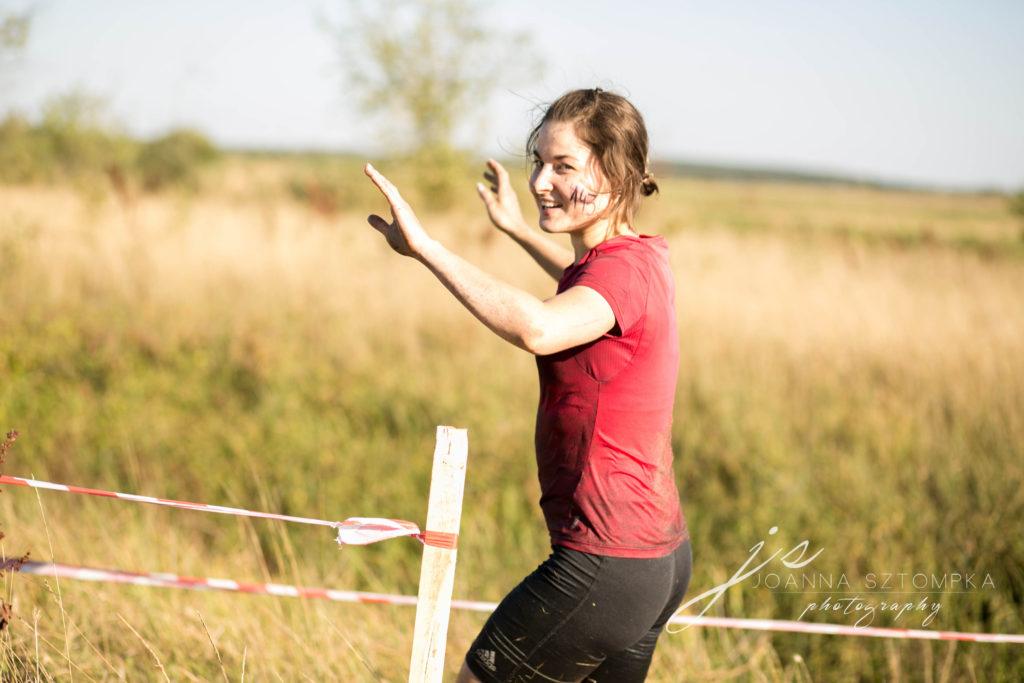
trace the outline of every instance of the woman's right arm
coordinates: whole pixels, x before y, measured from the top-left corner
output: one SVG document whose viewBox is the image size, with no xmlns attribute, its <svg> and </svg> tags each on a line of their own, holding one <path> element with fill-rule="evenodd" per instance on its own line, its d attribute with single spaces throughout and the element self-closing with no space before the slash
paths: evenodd
<svg viewBox="0 0 1024 683">
<path fill-rule="evenodd" d="M 367 218 L 370 225 L 383 234 L 392 248 L 400 254 L 415 258 L 429 268 L 441 282 L 468 310 L 491 330 L 507 341 L 535 355 L 548 355 L 593 341 L 613 329 L 616 321 L 614 310 L 601 293 L 588 286 L 575 286 L 543 302 L 533 295 L 501 281 L 454 254 L 428 235 L 396 187 L 368 163 L 364 170 L 388 201 L 392 216 L 391 223 L 375 213 Z"/>
<path fill-rule="evenodd" d="M 491 170 L 484 175 L 491 185 L 490 190 L 482 183 L 478 183 L 477 190 L 483 200 L 492 223 L 500 230 L 517 242 L 556 281 L 560 279 L 565 268 L 573 263 L 574 256 L 572 251 L 557 244 L 536 231 L 529 228 L 524 219 L 515 193 L 511 186 L 508 173 L 500 163 L 492 159 L 486 162 Z"/>
</svg>

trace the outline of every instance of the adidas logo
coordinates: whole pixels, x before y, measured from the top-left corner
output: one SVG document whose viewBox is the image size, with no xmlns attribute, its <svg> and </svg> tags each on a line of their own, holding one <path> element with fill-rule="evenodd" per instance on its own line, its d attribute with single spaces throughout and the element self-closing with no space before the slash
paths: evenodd
<svg viewBox="0 0 1024 683">
<path fill-rule="evenodd" d="M 491 650 L 477 649 L 474 654 L 480 663 L 481 663 L 492 672 L 496 672 L 495 651 Z"/>
</svg>

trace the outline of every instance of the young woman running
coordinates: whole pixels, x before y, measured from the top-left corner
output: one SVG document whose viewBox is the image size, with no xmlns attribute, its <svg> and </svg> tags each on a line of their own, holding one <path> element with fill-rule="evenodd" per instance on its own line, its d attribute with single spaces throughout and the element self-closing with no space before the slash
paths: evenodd
<svg viewBox="0 0 1024 683">
<path fill-rule="evenodd" d="M 683 599 L 692 572 L 689 533 L 680 505 L 672 464 L 671 427 L 679 357 L 672 276 L 665 238 L 637 233 L 633 221 L 641 200 L 659 189 L 647 169 L 648 137 L 641 114 L 624 98 L 597 88 L 568 92 L 551 105 L 527 140 L 534 167 L 528 184 L 540 213 L 539 226 L 544 232 L 570 235 L 571 253 L 526 226 L 506 170 L 492 159 L 485 176 L 490 185 L 477 188 L 494 225 L 518 242 L 558 283 L 556 295 L 543 301 L 478 269 L 429 237 L 395 186 L 368 164 L 365 171 L 391 204 L 392 221 L 373 214 L 367 220 L 397 252 L 421 261 L 472 314 L 503 339 L 535 355 L 541 384 L 535 438 L 542 507 L 552 544 L 551 556 L 506 596 L 469 649 L 457 681 L 595 681 L 621 683 L 645 680 L 660 632 Z"/>
</svg>

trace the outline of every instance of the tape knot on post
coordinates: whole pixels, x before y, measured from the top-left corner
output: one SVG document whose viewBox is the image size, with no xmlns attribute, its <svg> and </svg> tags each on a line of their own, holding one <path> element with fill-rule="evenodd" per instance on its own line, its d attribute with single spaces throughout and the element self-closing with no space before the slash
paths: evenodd
<svg viewBox="0 0 1024 683">
<path fill-rule="evenodd" d="M 418 537 L 424 545 L 440 548 L 453 549 L 457 548 L 458 534 L 428 530 L 421 533 Z"/>
</svg>

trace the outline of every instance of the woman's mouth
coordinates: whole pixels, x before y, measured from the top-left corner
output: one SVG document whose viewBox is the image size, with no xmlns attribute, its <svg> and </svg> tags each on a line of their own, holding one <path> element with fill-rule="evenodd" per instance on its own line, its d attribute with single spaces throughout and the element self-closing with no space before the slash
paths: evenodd
<svg viewBox="0 0 1024 683">
<path fill-rule="evenodd" d="M 541 202 L 540 205 L 540 210 L 543 212 L 549 212 L 561 208 L 561 204 L 553 202 Z"/>
</svg>

